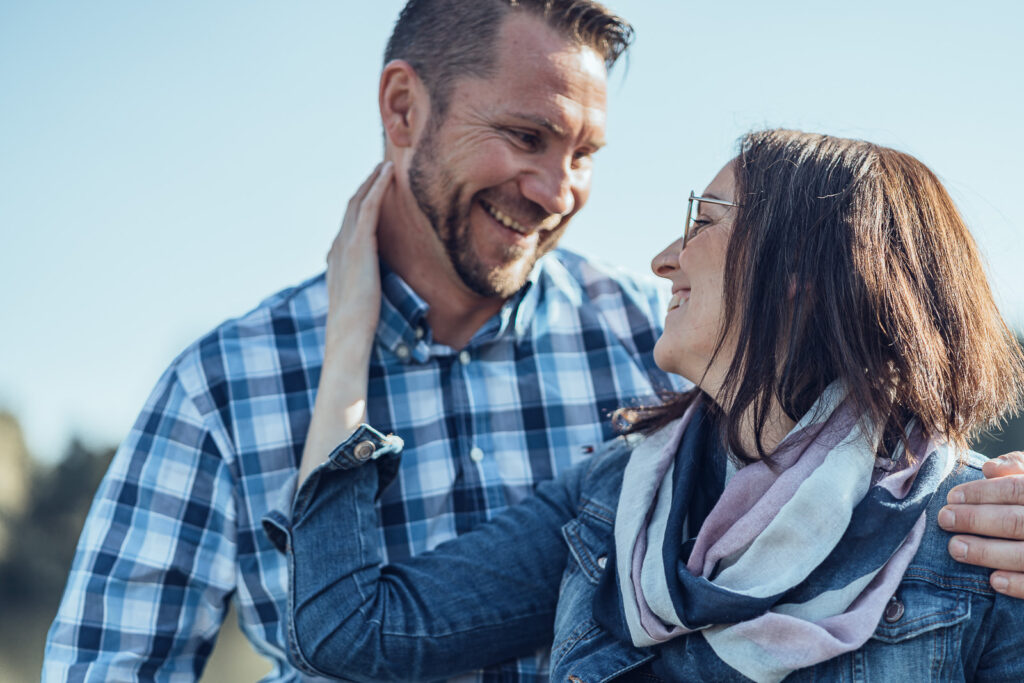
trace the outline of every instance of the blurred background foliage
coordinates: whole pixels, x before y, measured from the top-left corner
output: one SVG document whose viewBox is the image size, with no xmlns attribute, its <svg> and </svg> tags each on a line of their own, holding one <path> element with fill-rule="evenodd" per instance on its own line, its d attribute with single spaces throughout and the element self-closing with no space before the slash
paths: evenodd
<svg viewBox="0 0 1024 683">
<path fill-rule="evenodd" d="M 73 438 L 57 465 L 42 466 L 28 454 L 16 417 L 0 411 L 0 683 L 39 681 L 46 633 L 57 609 L 71 565 L 79 535 L 94 495 L 115 451 L 113 447 L 94 448 Z M 233 613 L 228 618 L 203 677 L 203 681 L 232 683 L 257 680 L 270 670 L 269 662 L 253 651 L 242 634 Z"/>
<path fill-rule="evenodd" d="M 16 417 L 0 411 L 0 682 L 38 681 L 46 632 L 57 608 L 72 561 L 75 547 L 93 496 L 114 453 L 113 447 L 94 448 L 73 438 L 59 462 L 52 466 L 41 466 L 27 451 Z M 221 634 L 203 679 L 207 681 L 254 681 L 269 671 L 269 664 L 248 646 L 232 613 Z M 1002 430 L 982 437 L 973 445 L 976 450 L 991 457 L 1013 450 L 1024 449 L 1024 418 L 1018 415 L 1009 421 Z"/>
</svg>

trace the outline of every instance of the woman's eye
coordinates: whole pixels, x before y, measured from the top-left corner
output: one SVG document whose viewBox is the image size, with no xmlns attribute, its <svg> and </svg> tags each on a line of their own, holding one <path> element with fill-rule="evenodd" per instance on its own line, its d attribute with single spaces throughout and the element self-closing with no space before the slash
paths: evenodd
<svg viewBox="0 0 1024 683">
<path fill-rule="evenodd" d="M 712 221 L 705 219 L 696 219 L 692 222 L 691 229 L 691 238 L 695 236 L 712 223 Z"/>
</svg>

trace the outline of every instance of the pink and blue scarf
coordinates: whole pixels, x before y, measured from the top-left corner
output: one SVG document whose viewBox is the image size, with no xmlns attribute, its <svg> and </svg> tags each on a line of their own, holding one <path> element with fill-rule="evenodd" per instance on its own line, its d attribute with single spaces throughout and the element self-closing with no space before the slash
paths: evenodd
<svg viewBox="0 0 1024 683">
<path fill-rule="evenodd" d="M 779 681 L 791 672 L 859 648 L 869 639 L 920 543 L 925 527 L 925 508 L 956 460 L 950 449 L 914 432 L 909 438 L 913 458 L 898 449 L 892 458 L 876 458 L 878 437 L 853 410 L 840 388 L 833 384 L 777 447 L 771 468 L 764 461 L 747 465 L 731 476 L 721 496 L 693 538 L 687 529 L 687 512 L 701 454 L 679 451 L 683 436 L 699 408 L 698 398 L 679 420 L 640 442 L 626 467 L 615 523 L 615 563 L 605 580 L 616 581 L 629 640 L 637 647 L 652 647 L 697 631 L 725 663 L 756 682 Z"/>
</svg>

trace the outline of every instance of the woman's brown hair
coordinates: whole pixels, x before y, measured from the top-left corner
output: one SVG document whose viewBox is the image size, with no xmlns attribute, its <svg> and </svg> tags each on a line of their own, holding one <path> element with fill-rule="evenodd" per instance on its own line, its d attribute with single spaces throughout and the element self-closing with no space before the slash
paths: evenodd
<svg viewBox="0 0 1024 683">
<path fill-rule="evenodd" d="M 735 165 L 738 209 L 728 247 L 724 277 L 725 314 L 718 349 L 731 329 L 740 341 L 724 380 L 720 409 L 723 436 L 730 450 L 744 461 L 753 458 L 741 445 L 740 430 L 753 417 L 758 457 L 767 457 L 761 438 L 774 401 L 794 421 L 803 416 L 830 383 L 841 380 L 858 411 L 883 428 L 884 449 L 901 441 L 915 418 L 927 432 L 962 448 L 979 431 L 997 426 L 1002 418 L 1018 408 L 1024 386 L 1024 355 L 994 303 L 975 243 L 945 188 L 931 171 L 913 156 L 863 141 L 785 130 L 768 130 L 745 135 Z M 631 431 L 651 431 L 680 415 L 693 392 L 671 398 L 661 406 L 621 411 L 618 418 Z"/>
</svg>

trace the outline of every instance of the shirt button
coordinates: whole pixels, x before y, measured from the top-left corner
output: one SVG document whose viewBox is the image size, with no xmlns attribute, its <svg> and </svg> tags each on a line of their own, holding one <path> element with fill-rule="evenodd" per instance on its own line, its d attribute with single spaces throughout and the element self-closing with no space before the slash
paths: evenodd
<svg viewBox="0 0 1024 683">
<path fill-rule="evenodd" d="M 890 598 L 884 612 L 884 620 L 888 623 L 894 623 L 900 620 L 905 611 L 905 607 L 901 600 L 898 597 L 894 596 Z"/>
<path fill-rule="evenodd" d="M 483 450 L 478 447 L 473 447 L 470 452 L 470 458 L 475 462 L 480 463 L 484 458 L 484 454 Z"/>
<path fill-rule="evenodd" d="M 598 557 L 596 562 L 599 569 L 604 570 L 607 564 L 607 555 L 603 555 Z"/>
<path fill-rule="evenodd" d="M 354 449 L 354 454 L 357 459 L 363 461 L 369 459 L 374 454 L 376 447 L 372 441 L 367 440 L 359 443 Z"/>
<path fill-rule="evenodd" d="M 460 363 L 465 366 L 470 363 L 472 358 L 470 352 L 466 350 L 462 350 L 459 354 L 458 358 Z"/>
<path fill-rule="evenodd" d="M 423 339 L 425 335 L 425 330 L 422 326 L 415 328 L 415 335 L 416 339 Z"/>
<path fill-rule="evenodd" d="M 395 353 L 399 359 L 404 361 L 408 359 L 411 354 L 410 350 L 408 346 L 404 344 L 399 344 L 395 349 Z"/>
</svg>

